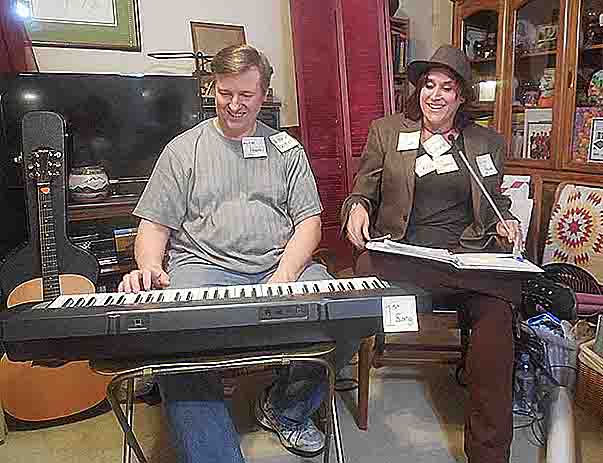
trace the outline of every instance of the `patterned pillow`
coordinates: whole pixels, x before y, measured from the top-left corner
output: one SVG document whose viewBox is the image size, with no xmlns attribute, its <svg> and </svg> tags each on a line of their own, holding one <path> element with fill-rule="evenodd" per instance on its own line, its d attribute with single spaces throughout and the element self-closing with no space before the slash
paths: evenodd
<svg viewBox="0 0 603 463">
<path fill-rule="evenodd" d="M 559 199 L 552 211 L 543 257 L 543 264 L 554 262 L 568 263 L 583 268 L 593 275 L 599 283 L 603 283 L 603 189 L 578 186 L 574 185 L 567 185 L 562 191 Z"/>
</svg>

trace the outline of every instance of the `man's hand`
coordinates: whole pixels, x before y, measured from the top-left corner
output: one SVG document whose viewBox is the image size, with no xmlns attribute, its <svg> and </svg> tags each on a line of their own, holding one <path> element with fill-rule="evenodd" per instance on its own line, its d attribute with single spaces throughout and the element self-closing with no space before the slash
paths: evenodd
<svg viewBox="0 0 603 463">
<path fill-rule="evenodd" d="M 277 271 L 273 273 L 269 279 L 267 280 L 266 284 L 287 283 L 293 282 L 297 280 L 296 279 L 295 276 L 291 275 L 287 275 L 282 272 L 281 272 Z"/>
<path fill-rule="evenodd" d="M 350 212 L 349 215 L 346 227 L 347 237 L 354 246 L 359 249 L 364 249 L 366 242 L 370 239 L 369 230 L 370 221 L 368 213 L 364 206 L 359 203 L 355 203 Z"/>
<path fill-rule="evenodd" d="M 520 249 L 523 245 L 523 235 L 520 223 L 515 220 L 505 220 L 507 221 L 497 223 L 496 228 L 497 234 L 507 239 L 508 242 L 520 247 Z"/>
<path fill-rule="evenodd" d="M 170 285 L 170 280 L 168 274 L 163 269 L 160 268 L 156 269 L 136 269 L 123 276 L 122 280 L 119 284 L 118 289 L 119 292 L 135 293 L 143 290 L 147 291 L 153 289 L 164 289 Z"/>
</svg>

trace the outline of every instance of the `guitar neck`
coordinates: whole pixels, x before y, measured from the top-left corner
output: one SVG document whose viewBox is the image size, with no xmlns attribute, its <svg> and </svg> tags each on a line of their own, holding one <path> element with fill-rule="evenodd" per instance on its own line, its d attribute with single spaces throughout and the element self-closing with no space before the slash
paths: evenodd
<svg viewBox="0 0 603 463">
<path fill-rule="evenodd" d="M 61 291 L 60 287 L 57 257 L 57 251 L 55 227 L 55 220 L 52 197 L 52 190 L 50 182 L 37 182 L 37 188 L 39 235 L 43 296 L 44 301 L 51 300 L 60 295 Z"/>
</svg>

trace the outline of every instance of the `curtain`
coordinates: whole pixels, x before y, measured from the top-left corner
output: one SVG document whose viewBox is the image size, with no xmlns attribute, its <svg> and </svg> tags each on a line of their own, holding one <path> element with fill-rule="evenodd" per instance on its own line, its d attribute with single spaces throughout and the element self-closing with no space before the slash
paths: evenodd
<svg viewBox="0 0 603 463">
<path fill-rule="evenodd" d="M 11 73 L 29 71 L 37 71 L 38 68 L 31 42 L 26 31 L 23 23 L 23 19 L 16 14 L 14 6 L 14 0 L 0 0 L 0 72 L 6 72 Z"/>
</svg>

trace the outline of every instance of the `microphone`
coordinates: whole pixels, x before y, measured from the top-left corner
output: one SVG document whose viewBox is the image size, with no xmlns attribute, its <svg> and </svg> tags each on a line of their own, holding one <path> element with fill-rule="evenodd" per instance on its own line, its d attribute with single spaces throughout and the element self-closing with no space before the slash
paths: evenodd
<svg viewBox="0 0 603 463">
<path fill-rule="evenodd" d="M 462 150 L 457 146 L 456 139 L 453 134 L 449 134 L 447 137 L 451 144 L 453 149 L 455 149 L 459 156 L 463 161 L 467 168 L 471 176 L 480 189 L 494 211 L 498 218 L 506 229 L 509 236 L 509 238 L 514 238 L 512 231 L 509 226 L 508 226 L 499 209 L 494 202 L 491 196 L 474 170 L 468 161 L 468 160 Z M 514 239 L 513 254 L 516 258 L 521 258 L 521 249 L 524 243 L 517 243 L 515 239 Z"/>
</svg>

